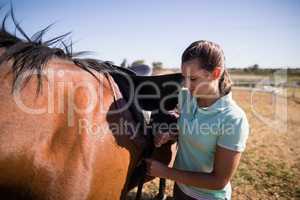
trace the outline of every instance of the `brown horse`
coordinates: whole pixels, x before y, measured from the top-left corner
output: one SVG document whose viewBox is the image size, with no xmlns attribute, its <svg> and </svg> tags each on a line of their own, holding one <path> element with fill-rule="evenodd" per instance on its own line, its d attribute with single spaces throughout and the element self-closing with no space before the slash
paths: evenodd
<svg viewBox="0 0 300 200">
<path fill-rule="evenodd" d="M 129 188 L 135 186 L 135 183 L 129 184 L 135 168 L 142 158 L 144 150 L 148 148 L 151 143 L 146 135 L 140 133 L 140 129 L 135 129 L 137 121 L 134 117 L 131 109 L 124 109 L 126 102 L 116 83 L 109 72 L 114 71 L 114 67 L 110 63 L 89 59 L 79 59 L 74 57 L 78 54 L 73 54 L 70 47 L 63 42 L 65 35 L 43 42 L 42 37 L 49 27 L 37 33 L 29 38 L 15 21 L 12 11 L 11 15 L 18 31 L 24 36 L 23 40 L 5 30 L 5 24 L 6 16 L 0 31 L 0 187 L 0 197 L 6 199 L 53 199 L 57 200 L 72 199 L 124 199 Z M 60 43 L 64 46 L 64 50 L 50 47 Z"/>
</svg>

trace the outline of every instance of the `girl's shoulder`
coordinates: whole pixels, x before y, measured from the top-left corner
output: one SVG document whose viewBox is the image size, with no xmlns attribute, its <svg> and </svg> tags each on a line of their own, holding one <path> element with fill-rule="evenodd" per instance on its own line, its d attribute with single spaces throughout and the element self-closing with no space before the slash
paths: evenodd
<svg viewBox="0 0 300 200">
<path fill-rule="evenodd" d="M 231 98 L 229 106 L 226 108 L 222 114 L 224 118 L 226 118 L 228 120 L 247 120 L 247 117 L 245 111 L 232 99 Z"/>
</svg>

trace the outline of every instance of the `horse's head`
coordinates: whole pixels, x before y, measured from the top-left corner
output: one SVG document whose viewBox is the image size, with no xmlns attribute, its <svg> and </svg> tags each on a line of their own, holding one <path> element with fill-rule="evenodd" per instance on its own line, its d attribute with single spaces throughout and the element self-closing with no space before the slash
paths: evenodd
<svg viewBox="0 0 300 200">
<path fill-rule="evenodd" d="M 178 103 L 178 93 L 181 87 L 181 82 L 182 78 L 181 74 L 173 74 L 157 76 L 139 76 L 130 72 L 132 71 L 127 72 L 126 69 L 120 68 L 121 72 L 117 72 L 111 73 L 119 88 L 124 98 L 127 102 L 129 106 L 128 108 L 134 117 L 137 124 L 141 125 L 138 134 L 143 137 L 146 142 L 142 145 L 138 145 L 142 148 L 143 154 L 138 160 L 141 160 L 147 157 L 152 157 L 168 165 L 172 158 L 171 143 L 163 145 L 159 148 L 154 148 L 153 135 L 160 131 L 164 132 L 173 131 L 167 129 L 174 129 L 174 123 L 176 127 L 176 119 L 169 114 L 169 111 L 175 109 Z M 129 188 L 136 186 L 138 181 L 143 175 L 143 170 L 141 167 L 137 167 L 132 176 Z M 143 111 L 147 111 L 151 113 L 150 121 L 147 125 L 143 116 Z"/>
</svg>

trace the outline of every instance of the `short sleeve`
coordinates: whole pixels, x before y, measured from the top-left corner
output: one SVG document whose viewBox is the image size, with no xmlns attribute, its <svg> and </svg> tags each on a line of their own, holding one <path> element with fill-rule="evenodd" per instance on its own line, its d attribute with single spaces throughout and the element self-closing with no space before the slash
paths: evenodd
<svg viewBox="0 0 300 200">
<path fill-rule="evenodd" d="M 221 132 L 217 140 L 217 145 L 224 148 L 235 151 L 242 152 L 245 150 L 246 144 L 248 138 L 249 132 L 249 126 L 248 121 L 245 114 L 241 117 L 235 118 L 232 117 L 225 121 L 221 126 Z"/>
</svg>

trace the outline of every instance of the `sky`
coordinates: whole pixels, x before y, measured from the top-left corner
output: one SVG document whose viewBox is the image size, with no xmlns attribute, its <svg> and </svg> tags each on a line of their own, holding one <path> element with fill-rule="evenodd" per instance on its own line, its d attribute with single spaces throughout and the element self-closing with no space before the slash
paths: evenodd
<svg viewBox="0 0 300 200">
<path fill-rule="evenodd" d="M 129 63 L 141 59 L 148 64 L 159 61 L 163 63 L 165 67 L 179 68 L 181 64 L 181 54 L 190 43 L 197 40 L 208 40 L 213 41 L 221 45 L 225 53 L 227 67 L 247 67 L 257 63 L 260 67 L 300 67 L 300 0 L 294 0 L 169 0 L 119 0 L 109 0 L 105 1 L 97 0 L 12 0 L 16 17 L 25 31 L 31 35 L 50 24 L 55 23 L 47 34 L 45 39 L 71 31 L 71 35 L 75 51 L 90 51 L 95 52 L 89 57 L 112 61 L 116 64 L 120 64 L 125 57 Z M 0 17 L 3 18 L 5 12 L 9 10 L 10 0 L 0 0 L 0 5 L 6 5 L 0 11 Z"/>
</svg>

